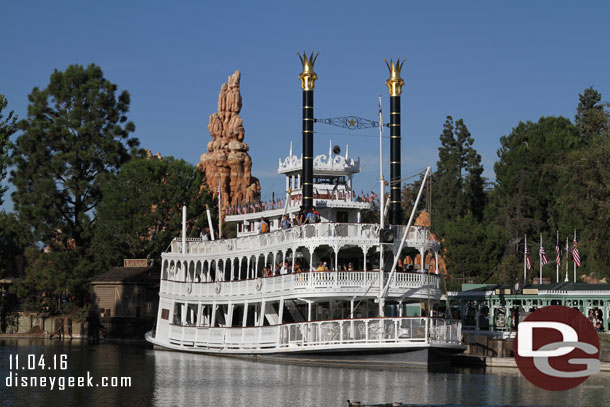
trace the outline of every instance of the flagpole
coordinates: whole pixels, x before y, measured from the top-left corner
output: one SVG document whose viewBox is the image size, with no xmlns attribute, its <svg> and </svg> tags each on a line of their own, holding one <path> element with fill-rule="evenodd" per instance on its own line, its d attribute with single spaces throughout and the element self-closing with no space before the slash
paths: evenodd
<svg viewBox="0 0 610 407">
<path fill-rule="evenodd" d="M 542 261 L 542 257 L 541 250 L 543 246 L 542 245 L 542 234 L 540 234 L 540 242 L 539 257 L 540 263 L 539 270 L 540 268 L 539 277 L 541 283 L 542 281 L 542 268 L 543 266 Z"/>
<path fill-rule="evenodd" d="M 558 257 L 556 253 L 556 282 L 558 283 L 559 281 L 559 263 L 557 260 L 560 256 Z M 558 247 L 559 239 L 559 234 L 557 230 L 556 243 L 556 250 L 558 250 L 557 247 Z"/>
<path fill-rule="evenodd" d="M 379 171 L 380 193 L 380 230 L 383 230 L 385 226 L 384 221 L 385 214 L 384 209 L 384 179 L 383 175 L 382 142 L 383 125 L 382 110 L 382 102 L 381 95 L 379 95 Z M 380 257 L 379 266 L 379 289 L 380 295 L 383 291 L 384 283 L 383 275 L 384 263 L 384 245 L 379 244 Z M 379 301 L 379 316 L 384 317 L 384 301 L 380 296 Z"/>
<path fill-rule="evenodd" d="M 569 267 L 568 269 L 569 263 L 569 252 L 568 239 L 569 239 L 566 235 L 566 274 L 565 281 L 568 282 L 569 282 L 569 276 L 568 278 L 569 272 Z"/>
<path fill-rule="evenodd" d="M 524 288 L 527 283 L 527 233 L 525 236 L 525 245 L 523 248 L 523 286 Z"/>
<path fill-rule="evenodd" d="M 576 283 L 576 270 L 577 264 L 576 266 L 576 261 L 574 261 L 574 283 Z M 574 241 L 576 241 L 576 228 L 574 231 Z M 574 257 L 574 252 L 573 255 Z"/>
</svg>

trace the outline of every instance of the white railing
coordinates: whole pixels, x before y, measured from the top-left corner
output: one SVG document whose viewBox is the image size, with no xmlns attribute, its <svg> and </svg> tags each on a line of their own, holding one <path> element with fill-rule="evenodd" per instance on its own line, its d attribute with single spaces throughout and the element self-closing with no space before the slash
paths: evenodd
<svg viewBox="0 0 610 407">
<path fill-rule="evenodd" d="M 290 246 L 296 244 L 302 245 L 303 239 L 329 239 L 372 240 L 377 241 L 379 234 L 378 225 L 372 224 L 330 223 L 318 223 L 279 230 L 264 234 L 213 241 L 204 241 L 198 238 L 187 238 L 187 254 L 226 254 L 232 251 L 244 252 L 278 246 Z M 170 245 L 170 253 L 182 254 L 182 243 L 181 238 L 175 238 Z"/>
<path fill-rule="evenodd" d="M 323 222 L 314 224 L 295 227 L 283 230 L 276 230 L 269 233 L 212 241 L 204 241 L 199 238 L 187 238 L 187 254 L 223 255 L 233 251 L 245 252 L 286 246 L 303 245 L 303 240 L 327 240 L 366 241 L 370 244 L 378 243 L 379 229 L 378 224 L 342 223 Z M 421 247 L 428 249 L 438 246 L 439 243 L 429 238 L 427 228 L 412 227 L 407 238 L 407 247 Z M 182 254 L 182 238 L 175 238 L 170 245 L 170 253 Z M 397 242 L 401 239 L 405 226 L 398 226 Z"/>
<path fill-rule="evenodd" d="M 294 350 L 339 348 L 343 345 L 354 347 L 378 347 L 382 344 L 416 345 L 427 344 L 451 346 L 461 346 L 461 325 L 460 321 L 420 317 L 408 317 L 404 318 L 383 318 L 353 319 L 307 322 L 261 327 L 212 328 L 206 327 L 170 325 L 169 336 L 170 343 L 182 346 L 225 350 L 229 352 L 245 352 L 264 349 L 271 350 L 290 349 Z"/>
<path fill-rule="evenodd" d="M 265 278 L 244 280 L 209 282 L 185 282 L 166 280 L 161 280 L 160 293 L 191 298 L 208 298 L 213 297 L 221 299 L 226 297 L 283 295 L 295 293 L 345 293 L 362 294 L 366 291 L 370 296 L 378 292 L 379 286 L 378 281 L 379 271 L 312 271 Z M 388 292 L 390 296 L 403 293 L 407 290 L 418 289 L 418 292 L 413 292 L 410 296 L 414 297 L 430 295 L 431 299 L 440 296 L 440 275 L 406 272 L 395 273 Z M 388 273 L 384 273 L 384 279 L 388 279 Z"/>
</svg>

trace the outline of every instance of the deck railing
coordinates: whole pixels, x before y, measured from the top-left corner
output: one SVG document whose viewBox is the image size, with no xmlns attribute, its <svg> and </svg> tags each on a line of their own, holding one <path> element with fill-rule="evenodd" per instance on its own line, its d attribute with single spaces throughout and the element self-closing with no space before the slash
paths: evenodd
<svg viewBox="0 0 610 407">
<path fill-rule="evenodd" d="M 323 223 L 309 224 L 282 230 L 276 230 L 268 233 L 214 241 L 204 241 L 199 238 L 188 238 L 186 242 L 186 254 L 225 255 L 231 251 L 244 252 L 262 250 L 277 247 L 296 245 L 302 245 L 304 240 L 327 240 L 366 241 L 377 242 L 379 234 L 379 226 L 375 224 L 347 223 L 321 222 Z M 412 227 L 407 237 L 407 246 L 430 248 L 438 246 L 438 242 L 429 239 L 428 232 L 426 228 Z M 182 254 L 182 238 L 175 238 L 171 243 L 169 248 L 171 253 Z M 398 238 L 402 238 L 405 226 L 398 226 Z"/>
<path fill-rule="evenodd" d="M 388 347 L 412 344 L 456 345 L 461 345 L 461 323 L 457 320 L 450 320 L 421 317 L 404 317 L 402 318 L 378 318 L 320 321 L 296 323 L 262 327 L 241 327 L 231 328 L 170 325 L 169 340 L 171 344 L 194 348 L 239 351 L 260 350 L 303 349 L 301 350 L 333 348 L 343 345 L 350 347 Z"/>
<path fill-rule="evenodd" d="M 187 297 L 227 297 L 301 293 L 305 292 L 310 293 L 361 293 L 368 290 L 370 295 L 378 292 L 379 271 L 312 271 L 265 278 L 234 281 L 200 282 L 185 282 L 166 280 L 161 280 L 160 294 L 168 294 Z M 433 298 L 440 295 L 440 280 L 439 275 L 423 273 L 402 272 L 395 275 L 389 289 L 389 294 L 404 292 L 407 289 L 420 289 L 420 295 L 429 295 Z M 384 279 L 388 279 L 388 273 L 384 273 Z"/>
</svg>

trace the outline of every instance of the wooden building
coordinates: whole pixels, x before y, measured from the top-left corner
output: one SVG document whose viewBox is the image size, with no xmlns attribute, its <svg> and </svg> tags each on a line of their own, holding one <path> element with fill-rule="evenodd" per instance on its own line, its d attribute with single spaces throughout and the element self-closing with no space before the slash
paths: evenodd
<svg viewBox="0 0 610 407">
<path fill-rule="evenodd" d="M 90 283 L 94 292 L 94 301 L 102 330 L 102 334 L 107 337 L 137 337 L 143 334 L 144 330 L 152 328 L 157 312 L 160 275 L 146 259 L 125 259 L 123 267 L 116 267 L 92 279 Z M 134 331 L 135 326 L 140 327 Z"/>
</svg>

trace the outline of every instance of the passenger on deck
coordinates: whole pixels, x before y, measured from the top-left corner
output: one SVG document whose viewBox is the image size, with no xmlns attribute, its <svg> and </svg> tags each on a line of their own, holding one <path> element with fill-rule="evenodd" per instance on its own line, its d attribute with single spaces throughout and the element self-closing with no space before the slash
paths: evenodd
<svg viewBox="0 0 610 407">
<path fill-rule="evenodd" d="M 283 229 L 287 229 L 291 227 L 291 224 L 289 220 L 287 215 L 283 215 L 281 222 L 281 228 Z"/>
<path fill-rule="evenodd" d="M 276 263 L 275 266 L 273 273 L 274 276 L 276 276 L 280 275 L 280 265 Z"/>
<path fill-rule="evenodd" d="M 354 268 L 352 263 L 350 262 L 349 261 L 347 270 L 350 271 L 354 271 Z"/>
<path fill-rule="evenodd" d="M 283 262 L 281 263 L 280 274 L 283 275 L 288 274 L 288 270 L 286 266 L 287 263 Z"/>
<path fill-rule="evenodd" d="M 260 221 L 261 227 L 260 233 L 262 234 L 269 233 L 269 229 L 270 230 L 268 221 L 263 217 L 261 217 L 261 223 Z"/>
</svg>

